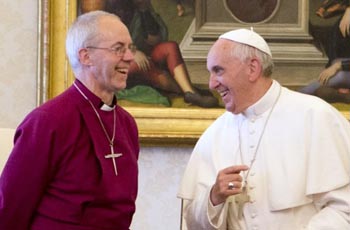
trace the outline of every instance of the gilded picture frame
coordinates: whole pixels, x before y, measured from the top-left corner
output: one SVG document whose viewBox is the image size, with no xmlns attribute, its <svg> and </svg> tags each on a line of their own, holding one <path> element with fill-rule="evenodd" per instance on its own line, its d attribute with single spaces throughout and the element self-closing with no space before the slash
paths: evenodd
<svg viewBox="0 0 350 230">
<path fill-rule="evenodd" d="M 40 0 L 39 3 L 38 76 L 37 105 L 41 104 L 47 100 L 59 94 L 73 82 L 74 77 L 65 54 L 65 38 L 67 30 L 77 16 L 77 1 L 67 0 L 60 1 L 48 0 Z M 170 108 L 131 106 L 123 107 L 134 116 L 138 125 L 140 140 L 143 145 L 159 146 L 162 145 L 193 145 L 205 130 L 218 116 L 224 112 L 224 108 L 204 109 L 195 107 L 185 108 L 180 108 L 168 107 Z M 206 53 L 209 47 L 209 42 L 200 43 L 203 39 L 213 42 L 214 37 L 223 32 L 229 28 L 234 28 L 238 26 L 236 22 L 225 22 L 220 24 L 224 26 L 217 27 L 217 23 L 206 21 L 206 14 L 211 15 L 205 7 L 211 7 L 212 2 L 206 0 L 201 1 L 196 1 L 196 23 L 192 23 L 191 27 L 188 31 L 193 33 L 186 33 L 182 46 L 182 51 L 190 72 L 197 76 L 203 76 L 205 72 L 205 65 Z M 291 37 L 301 37 L 303 38 L 307 36 L 307 23 L 308 18 L 303 9 L 308 9 L 308 2 L 305 0 L 299 0 L 297 5 L 298 11 L 296 23 L 290 24 L 292 28 L 287 30 L 286 36 Z M 279 77 L 281 69 L 286 68 L 288 73 L 293 73 L 300 74 L 298 66 L 284 66 L 284 55 L 281 62 L 275 54 L 276 70 L 274 76 L 284 85 L 291 84 Z M 272 40 L 274 36 L 280 35 L 281 31 L 274 31 L 275 28 L 285 28 L 273 26 L 276 24 L 257 24 L 255 29 L 259 31 L 265 36 L 264 32 L 269 32 Z M 310 62 L 309 66 L 313 67 L 314 63 L 317 63 L 318 59 L 312 59 L 312 64 L 307 57 L 301 56 L 304 64 Z M 349 120 L 349 111 L 338 108 L 345 117 Z M 303 69 L 303 74 L 309 75 L 305 65 Z M 194 80 L 202 84 L 202 79 Z M 220 12 L 225 9 L 223 5 Z M 323 61 L 324 57 L 320 57 Z"/>
<path fill-rule="evenodd" d="M 65 37 L 70 24 L 74 21 L 77 16 L 77 1 L 66 0 L 62 1 L 42 0 L 39 3 L 40 22 L 39 20 L 39 37 L 38 80 L 38 98 L 37 103 L 38 105 L 57 95 L 70 86 L 74 79 L 74 77 L 65 54 Z M 140 141 L 144 145 L 158 146 L 163 145 L 193 145 L 206 128 L 221 114 L 225 111 L 221 108 L 213 109 L 191 108 L 179 108 L 139 107 L 123 107 L 135 117 L 139 130 Z"/>
</svg>

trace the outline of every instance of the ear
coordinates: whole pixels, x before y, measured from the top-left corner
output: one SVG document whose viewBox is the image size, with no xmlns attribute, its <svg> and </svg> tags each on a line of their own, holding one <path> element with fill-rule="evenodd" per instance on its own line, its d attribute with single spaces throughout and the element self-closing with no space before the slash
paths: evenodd
<svg viewBox="0 0 350 230">
<path fill-rule="evenodd" d="M 262 75 L 262 66 L 260 61 L 256 58 L 252 58 L 249 63 L 249 81 L 254 82 Z"/>
<path fill-rule="evenodd" d="M 91 66 L 92 64 L 92 63 L 88 50 L 85 48 L 81 48 L 83 49 L 80 49 L 78 53 L 80 62 L 83 66 L 84 65 Z"/>
</svg>

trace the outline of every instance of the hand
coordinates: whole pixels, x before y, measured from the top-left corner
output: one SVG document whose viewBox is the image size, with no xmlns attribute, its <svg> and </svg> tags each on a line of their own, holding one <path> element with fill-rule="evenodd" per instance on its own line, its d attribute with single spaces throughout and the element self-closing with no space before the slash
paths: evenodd
<svg viewBox="0 0 350 230">
<path fill-rule="evenodd" d="M 142 52 L 138 50 L 137 50 L 134 56 L 134 60 L 135 62 L 138 66 L 143 72 L 147 72 L 150 68 L 150 64 L 148 59 L 146 55 Z"/>
<path fill-rule="evenodd" d="M 319 76 L 319 81 L 322 85 L 326 85 L 328 83 L 329 79 L 333 77 L 340 69 L 341 71 L 341 61 L 336 61 L 336 62 L 332 64 L 332 65 L 321 72 Z"/>
<path fill-rule="evenodd" d="M 340 31 L 344 38 L 345 37 L 348 35 L 349 35 L 350 19 L 350 7 L 348 7 L 344 13 L 340 22 L 339 27 Z"/>
<path fill-rule="evenodd" d="M 237 166 L 232 166 L 224 169 L 220 171 L 219 172 L 217 176 L 216 181 L 212 188 L 210 195 L 210 198 L 213 205 L 217 205 L 221 203 L 225 202 L 226 198 L 232 195 L 236 195 L 242 192 L 241 186 L 242 188 L 242 177 L 240 176 L 240 172 L 248 170 L 248 166 L 244 165 L 235 165 Z M 234 188 L 229 190 L 229 186 L 228 186 L 230 182 L 234 184 Z"/>
</svg>

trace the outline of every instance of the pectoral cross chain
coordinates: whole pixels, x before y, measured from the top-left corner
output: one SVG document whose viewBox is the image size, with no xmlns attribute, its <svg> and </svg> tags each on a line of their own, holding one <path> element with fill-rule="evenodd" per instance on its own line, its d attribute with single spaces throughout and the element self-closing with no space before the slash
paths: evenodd
<svg viewBox="0 0 350 230">
<path fill-rule="evenodd" d="M 113 165 L 116 177 L 118 175 L 116 162 L 116 158 L 120 157 L 124 154 L 120 153 L 115 153 L 113 147 L 112 143 L 110 146 L 111 148 L 111 153 L 107 155 L 105 155 L 106 160 L 107 159 L 112 158 Z"/>
<path fill-rule="evenodd" d="M 246 186 L 243 186 L 242 191 L 242 193 L 238 195 L 236 195 L 235 200 L 235 201 L 238 206 L 238 218 L 241 219 L 243 218 L 243 210 L 244 204 L 250 201 L 250 198 L 247 192 Z"/>
</svg>

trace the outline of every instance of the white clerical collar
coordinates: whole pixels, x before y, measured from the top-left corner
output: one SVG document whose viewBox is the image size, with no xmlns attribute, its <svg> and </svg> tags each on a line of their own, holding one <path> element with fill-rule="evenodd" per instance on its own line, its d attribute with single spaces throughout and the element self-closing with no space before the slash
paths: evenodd
<svg viewBox="0 0 350 230">
<path fill-rule="evenodd" d="M 103 103 L 101 103 L 102 105 L 100 106 L 100 110 L 107 111 L 113 111 L 115 109 L 117 102 L 117 98 L 114 96 L 112 103 L 112 105 L 108 105 L 104 103 L 101 101 Z"/>
<path fill-rule="evenodd" d="M 262 114 L 272 107 L 276 99 L 279 95 L 279 93 L 281 86 L 277 81 L 273 80 L 273 81 L 270 87 L 263 97 L 261 98 L 255 103 L 246 109 L 242 114 L 247 117 L 250 118 L 258 116 Z"/>
<path fill-rule="evenodd" d="M 112 107 L 108 105 L 104 104 L 100 107 L 101 110 L 106 111 L 112 111 L 116 106 L 117 105 L 113 105 Z"/>
</svg>

